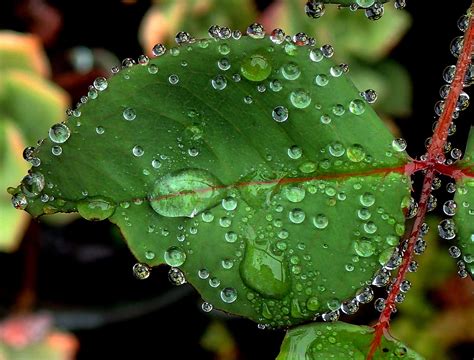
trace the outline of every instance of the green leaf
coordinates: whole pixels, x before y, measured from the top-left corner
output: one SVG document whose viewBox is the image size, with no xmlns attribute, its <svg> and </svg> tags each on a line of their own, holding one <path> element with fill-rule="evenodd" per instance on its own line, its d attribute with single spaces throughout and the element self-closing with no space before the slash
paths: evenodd
<svg viewBox="0 0 474 360">
<path fill-rule="evenodd" d="M 24 146 L 24 140 L 15 125 L 1 117 L 0 122 L 0 189 L 4 189 L 18 179 L 27 170 L 27 166 L 21 156 L 21 152 Z M 26 214 L 16 211 L 11 205 L 10 196 L 3 191 L 0 194 L 0 229 L 3 229 L 0 233 L 0 251 L 12 251 L 16 249 L 29 222 L 29 218 Z"/>
<path fill-rule="evenodd" d="M 371 327 L 354 325 L 341 322 L 336 322 L 331 324 L 317 323 L 302 326 L 289 330 L 282 344 L 277 360 L 298 360 L 302 359 L 311 360 L 324 360 L 328 359 L 343 360 L 349 359 L 358 360 L 364 360 L 368 354 L 374 331 Z M 391 359 L 424 359 L 399 341 L 393 339 L 383 338 L 380 347 L 374 356 L 374 360 Z"/>
<path fill-rule="evenodd" d="M 56 125 L 35 153 L 41 162 L 13 193 L 18 207 L 28 200 L 27 211 L 36 217 L 46 213 L 79 211 L 82 216 L 91 220 L 108 219 L 119 226 L 131 250 L 140 262 L 153 266 L 165 263 L 182 269 L 188 281 L 198 289 L 204 299 L 215 307 L 273 326 L 286 326 L 311 319 L 317 314 L 336 308 L 372 279 L 376 271 L 387 261 L 404 230 L 403 210 L 409 195 L 409 181 L 403 170 L 407 160 L 407 153 L 393 150 L 391 134 L 342 71 L 316 49 L 285 44 L 275 45 L 270 40 L 245 38 L 225 41 L 204 40 L 175 49 L 143 66 L 126 68 L 109 80 L 107 90 L 103 80 L 95 80 L 100 94 L 90 93 L 91 99 L 63 125 Z M 41 194 L 47 194 L 51 201 L 41 202 Z M 146 269 L 139 267 L 142 276 L 146 277 Z"/>
<path fill-rule="evenodd" d="M 474 178 L 470 177 L 464 177 L 456 181 L 456 191 L 454 199 L 457 205 L 456 212 L 454 219 L 456 225 L 458 246 L 461 251 L 460 257 L 461 265 L 459 273 L 462 275 L 465 271 L 474 279 L 474 195 Z M 468 170 L 472 175 L 474 172 L 474 127 L 471 127 L 463 160 L 459 162 L 459 167 Z"/>
</svg>

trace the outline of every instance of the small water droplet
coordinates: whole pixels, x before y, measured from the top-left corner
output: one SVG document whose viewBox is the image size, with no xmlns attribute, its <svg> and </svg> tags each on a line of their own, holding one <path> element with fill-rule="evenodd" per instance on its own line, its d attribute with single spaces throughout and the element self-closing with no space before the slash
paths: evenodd
<svg viewBox="0 0 474 360">
<path fill-rule="evenodd" d="M 354 114 L 355 115 L 360 115 L 364 113 L 365 111 L 365 102 L 359 99 L 355 99 L 350 102 L 349 107 L 350 112 Z"/>
<path fill-rule="evenodd" d="M 284 122 L 288 119 L 289 113 L 287 108 L 283 106 L 278 106 L 274 108 L 272 112 L 272 117 L 275 121 L 280 122 Z"/>
<path fill-rule="evenodd" d="M 227 288 L 222 289 L 220 293 L 221 299 L 226 303 L 232 303 L 236 301 L 237 297 L 237 291 L 233 288 L 229 287 L 225 287 Z"/>
<path fill-rule="evenodd" d="M 248 27 L 246 32 L 249 37 L 256 39 L 260 39 L 264 38 L 265 34 L 265 32 L 264 28 L 261 24 L 257 23 L 253 23 Z"/>
<path fill-rule="evenodd" d="M 144 153 L 144 151 L 142 147 L 138 145 L 137 145 L 133 147 L 132 150 L 133 155 L 137 157 L 141 157 Z"/>
<path fill-rule="evenodd" d="M 136 278 L 140 280 L 144 280 L 148 278 L 149 277 L 151 273 L 151 269 L 145 264 L 141 263 L 136 263 L 133 267 L 133 273 Z"/>
<path fill-rule="evenodd" d="M 134 109 L 132 108 L 125 108 L 122 114 L 124 119 L 129 121 L 133 121 L 136 117 L 136 113 Z"/>
<path fill-rule="evenodd" d="M 178 268 L 174 267 L 171 267 L 168 272 L 168 278 L 170 282 L 174 285 L 179 286 L 184 284 L 187 282 L 183 272 Z"/>
</svg>

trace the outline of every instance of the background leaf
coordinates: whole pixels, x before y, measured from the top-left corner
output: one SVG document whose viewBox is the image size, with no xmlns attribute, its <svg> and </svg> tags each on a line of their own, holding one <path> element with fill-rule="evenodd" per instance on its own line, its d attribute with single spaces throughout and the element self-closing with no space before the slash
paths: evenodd
<svg viewBox="0 0 474 360">
<path fill-rule="evenodd" d="M 328 359 L 343 360 L 349 359 L 360 360 L 365 360 L 373 337 L 373 328 L 366 326 L 354 325 L 340 322 L 330 324 L 316 323 L 302 326 L 289 330 L 283 342 L 280 353 L 276 360 L 297 360 L 301 359 L 314 360 L 324 360 Z M 380 348 L 375 354 L 374 359 L 396 359 L 400 358 L 409 359 L 424 359 L 402 343 L 394 339 L 388 339 L 383 337 Z"/>
</svg>

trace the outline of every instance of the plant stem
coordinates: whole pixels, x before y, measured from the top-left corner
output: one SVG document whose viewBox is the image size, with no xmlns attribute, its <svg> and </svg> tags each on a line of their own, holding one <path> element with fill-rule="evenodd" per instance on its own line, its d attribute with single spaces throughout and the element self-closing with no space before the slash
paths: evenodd
<svg viewBox="0 0 474 360">
<path fill-rule="evenodd" d="M 453 114 L 456 110 L 457 102 L 464 85 L 464 81 L 467 70 L 471 62 L 471 56 L 473 48 L 474 38 L 474 18 L 470 16 L 469 25 L 464 35 L 463 48 L 456 65 L 455 75 L 445 102 L 444 108 L 433 134 L 432 140 L 427 152 L 425 164 L 426 168 L 419 203 L 418 213 L 415 218 L 413 226 L 408 239 L 408 246 L 403 256 L 403 260 L 394 283 L 388 296 L 385 302 L 385 307 L 374 327 L 375 329 L 374 335 L 369 352 L 367 356 L 367 360 L 372 360 L 376 351 L 380 344 L 382 337 L 388 330 L 392 311 L 395 307 L 395 299 L 398 294 L 400 289 L 400 285 L 404 279 L 413 255 L 416 242 L 419 238 L 422 225 L 426 214 L 433 181 L 437 172 L 447 173 L 451 172 L 454 176 L 454 171 L 452 167 L 444 165 L 444 149 L 448 135 L 448 132 L 453 118 Z M 472 2 L 469 11 L 474 11 L 474 2 Z"/>
</svg>

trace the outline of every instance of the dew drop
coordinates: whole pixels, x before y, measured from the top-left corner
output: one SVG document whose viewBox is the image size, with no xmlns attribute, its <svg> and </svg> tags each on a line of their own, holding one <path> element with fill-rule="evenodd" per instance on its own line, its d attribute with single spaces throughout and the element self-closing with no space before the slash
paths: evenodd
<svg viewBox="0 0 474 360">
<path fill-rule="evenodd" d="M 142 147 L 138 145 L 137 145 L 132 148 L 132 154 L 136 157 L 141 157 L 144 153 L 144 151 Z"/>
<path fill-rule="evenodd" d="M 349 107 L 350 112 L 354 114 L 355 115 L 360 115 L 364 113 L 365 111 L 365 102 L 359 99 L 355 99 L 350 102 Z"/>
<path fill-rule="evenodd" d="M 290 93 L 290 100 L 293 105 L 297 108 L 301 109 L 305 108 L 309 106 L 311 102 L 311 97 L 308 91 L 307 91 L 303 89 L 296 89 Z"/>
<path fill-rule="evenodd" d="M 177 267 L 183 265 L 186 259 L 186 255 L 185 252 L 178 247 L 174 246 L 172 246 L 165 251 L 164 255 L 164 259 L 167 264 L 173 267 Z"/>
<path fill-rule="evenodd" d="M 103 91 L 108 87 L 108 83 L 106 79 L 103 77 L 98 77 L 93 81 L 93 85 L 95 89 L 99 91 Z"/>
<path fill-rule="evenodd" d="M 133 121 L 136 117 L 136 113 L 134 109 L 132 108 L 125 108 L 122 114 L 124 119 L 129 121 Z"/>
<path fill-rule="evenodd" d="M 313 225 L 318 229 L 325 229 L 328 225 L 329 221 L 326 215 L 322 214 L 318 214 L 312 218 Z"/>
<path fill-rule="evenodd" d="M 272 112 L 272 117 L 275 121 L 280 122 L 284 122 L 288 119 L 289 113 L 287 108 L 283 106 L 278 106 L 274 108 Z"/>
<path fill-rule="evenodd" d="M 211 81 L 212 87 L 217 90 L 221 90 L 225 89 L 227 85 L 227 81 L 225 77 L 222 75 L 216 75 Z"/>
<path fill-rule="evenodd" d="M 295 224 L 299 224 L 303 222 L 304 221 L 306 216 L 305 212 L 301 209 L 297 208 L 293 209 L 289 212 L 289 218 L 291 222 Z"/>
<path fill-rule="evenodd" d="M 25 210 L 28 205 L 28 201 L 26 197 L 23 193 L 18 193 L 14 195 L 13 195 L 11 199 L 11 202 L 14 208 L 20 210 Z"/>
<path fill-rule="evenodd" d="M 315 18 L 319 18 L 324 15 L 325 11 L 325 6 L 323 2 L 314 0 L 311 0 L 306 2 L 305 7 L 305 12 L 308 17 Z"/>
<path fill-rule="evenodd" d="M 148 278 L 149 277 L 151 273 L 151 269 L 145 264 L 141 263 L 136 263 L 133 267 L 133 273 L 136 278 L 140 280 L 144 280 Z"/>
<path fill-rule="evenodd" d="M 66 142 L 69 138 L 71 134 L 70 130 L 66 125 L 62 123 L 60 123 L 53 125 L 49 130 L 49 137 L 52 142 L 59 144 Z"/>
<path fill-rule="evenodd" d="M 251 81 L 262 81 L 266 79 L 271 73 L 272 67 L 268 59 L 264 56 L 260 54 L 254 54 L 244 59 L 241 65 L 241 72 L 243 76 L 247 79 Z"/>
<path fill-rule="evenodd" d="M 171 267 L 168 272 L 168 278 L 171 284 L 178 286 L 185 284 L 187 282 L 184 274 L 180 269 L 175 267 Z"/>
<path fill-rule="evenodd" d="M 281 71 L 284 78 L 288 80 L 294 80 L 298 79 L 301 74 L 301 71 L 296 63 L 291 62 L 282 66 Z"/>
<path fill-rule="evenodd" d="M 236 301 L 237 297 L 237 292 L 234 288 L 229 287 L 223 288 L 220 293 L 220 296 L 223 302 L 228 303 L 232 303 Z"/>
</svg>

